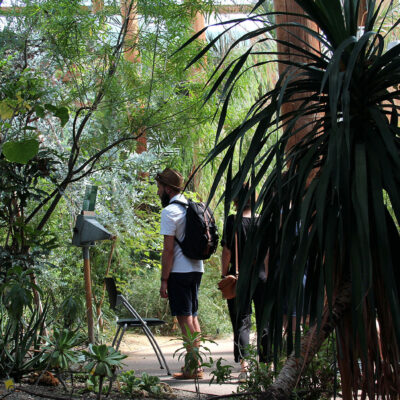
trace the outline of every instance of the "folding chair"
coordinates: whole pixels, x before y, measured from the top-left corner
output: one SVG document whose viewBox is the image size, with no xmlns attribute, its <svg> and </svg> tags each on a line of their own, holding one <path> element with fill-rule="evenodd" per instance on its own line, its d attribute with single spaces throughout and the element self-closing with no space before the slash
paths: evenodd
<svg viewBox="0 0 400 400">
<path fill-rule="evenodd" d="M 160 368 L 162 369 L 166 368 L 168 375 L 172 375 L 159 346 L 154 337 L 149 327 L 165 324 L 165 321 L 155 318 L 142 318 L 128 301 L 117 289 L 114 278 L 109 277 L 105 278 L 105 282 L 111 308 L 114 310 L 121 304 L 126 308 L 133 317 L 134 318 L 118 318 L 117 322 L 118 328 L 112 343 L 113 348 L 116 345 L 115 349 L 118 350 L 125 331 L 130 328 L 141 328 L 147 337 L 155 353 L 160 364 Z"/>
</svg>

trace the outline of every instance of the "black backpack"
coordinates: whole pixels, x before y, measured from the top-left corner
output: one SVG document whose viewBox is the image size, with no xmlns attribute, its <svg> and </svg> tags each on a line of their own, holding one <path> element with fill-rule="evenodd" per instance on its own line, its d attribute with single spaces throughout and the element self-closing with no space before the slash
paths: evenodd
<svg viewBox="0 0 400 400">
<path fill-rule="evenodd" d="M 184 239 L 180 242 L 175 236 L 175 239 L 180 246 L 184 255 L 189 258 L 199 260 L 207 260 L 216 251 L 219 237 L 213 214 L 209 207 L 207 207 L 205 203 L 198 203 L 188 200 L 188 204 L 178 201 L 172 201 L 170 204 L 176 203 L 187 208 L 185 234 Z"/>
</svg>

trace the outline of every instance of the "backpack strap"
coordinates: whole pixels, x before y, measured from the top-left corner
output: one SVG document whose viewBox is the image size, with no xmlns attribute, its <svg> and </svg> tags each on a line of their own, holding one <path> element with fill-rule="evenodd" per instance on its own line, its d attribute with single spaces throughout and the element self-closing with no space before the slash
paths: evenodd
<svg viewBox="0 0 400 400">
<path fill-rule="evenodd" d="M 181 205 L 185 207 L 189 207 L 189 204 L 187 203 L 182 202 L 182 201 L 175 200 L 169 203 L 170 204 L 176 204 Z"/>
<path fill-rule="evenodd" d="M 186 208 L 190 207 L 189 206 L 189 204 L 187 203 L 182 202 L 182 201 L 175 200 L 169 203 L 170 204 L 174 204 L 174 203 L 185 207 Z M 179 245 L 182 249 L 182 245 L 181 243 L 177 238 L 175 235 L 175 240 Z"/>
</svg>

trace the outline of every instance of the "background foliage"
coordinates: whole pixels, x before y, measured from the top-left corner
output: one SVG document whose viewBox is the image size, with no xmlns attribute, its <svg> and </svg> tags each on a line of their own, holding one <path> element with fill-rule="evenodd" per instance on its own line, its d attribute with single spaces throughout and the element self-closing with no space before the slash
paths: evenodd
<svg viewBox="0 0 400 400">
<path fill-rule="evenodd" d="M 18 295 L 25 306 L 35 308 L 35 292 L 49 302 L 53 323 L 85 327 L 84 289 L 81 252 L 70 244 L 76 215 L 81 211 L 84 188 L 90 184 L 99 186 L 96 210 L 101 223 L 118 237 L 109 269 L 144 315 L 158 315 L 170 321 L 166 329 L 172 333 L 174 324 L 168 315 L 168 305 L 154 296 L 158 291 L 161 243 L 159 228 L 160 205 L 152 179 L 155 172 L 167 166 L 180 169 L 187 178 L 214 145 L 215 116 L 218 97 L 203 104 L 203 87 L 212 66 L 217 64 L 230 42 L 214 47 L 208 61 L 186 71 L 186 64 L 200 48 L 197 42 L 179 52 L 174 51 L 192 35 L 193 18 L 199 10 L 209 17 L 213 8 L 213 1 L 188 1 L 183 5 L 171 0 L 164 1 L 161 8 L 159 1 L 138 1 L 130 13 L 137 15 L 139 34 L 127 34 L 118 1 L 106 1 L 104 9 L 94 12 L 80 1 L 25 0 L 3 13 L 0 35 L 0 171 L 0 280 L 6 285 L 17 282 Z M 219 254 L 207 262 L 200 300 L 202 324 L 206 332 L 213 335 L 229 330 L 225 315 L 225 305 L 215 288 L 219 273 Z M 96 301 L 102 301 L 104 279 L 110 254 L 111 242 L 104 242 L 91 249 L 93 288 Z M 233 96 L 238 111 L 226 121 L 227 130 L 246 114 L 245 106 L 255 95 L 245 89 L 247 82 L 265 85 L 265 79 L 249 74 Z M 197 181 L 190 184 L 191 196 L 206 200 L 216 166 L 210 165 L 201 172 Z M 146 135 L 147 151 L 137 154 L 137 138 Z M 222 233 L 223 219 L 221 210 L 217 207 L 216 214 Z M 26 277 L 35 279 L 28 288 L 21 283 Z M 110 315 L 105 302 L 102 317 L 107 320 Z M 2 301 L 7 302 L 6 286 L 2 286 Z M 9 316 L 4 308 L 1 321 L 6 322 Z"/>
</svg>

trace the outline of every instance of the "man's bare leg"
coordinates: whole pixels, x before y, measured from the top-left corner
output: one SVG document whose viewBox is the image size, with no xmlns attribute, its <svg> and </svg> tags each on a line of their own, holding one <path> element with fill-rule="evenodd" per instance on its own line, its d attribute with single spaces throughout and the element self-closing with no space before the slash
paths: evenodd
<svg viewBox="0 0 400 400">
<path fill-rule="evenodd" d="M 187 339 L 187 329 L 188 327 L 191 334 L 192 334 L 196 332 L 201 332 L 201 330 L 199 322 L 197 316 L 177 316 L 177 319 L 181 329 L 183 337 Z M 200 342 L 198 341 L 197 341 L 193 344 L 197 347 L 201 346 L 200 345 Z"/>
<path fill-rule="evenodd" d="M 197 315 L 192 317 L 193 321 L 193 326 L 195 330 L 195 332 L 197 332 L 201 333 L 201 329 L 200 326 Z"/>
<path fill-rule="evenodd" d="M 201 331 L 200 325 L 197 316 L 177 316 L 177 318 L 183 337 L 187 337 L 187 328 L 188 328 L 191 334 L 198 332 L 200 333 Z M 199 343 L 197 342 L 196 346 L 199 346 Z"/>
</svg>

